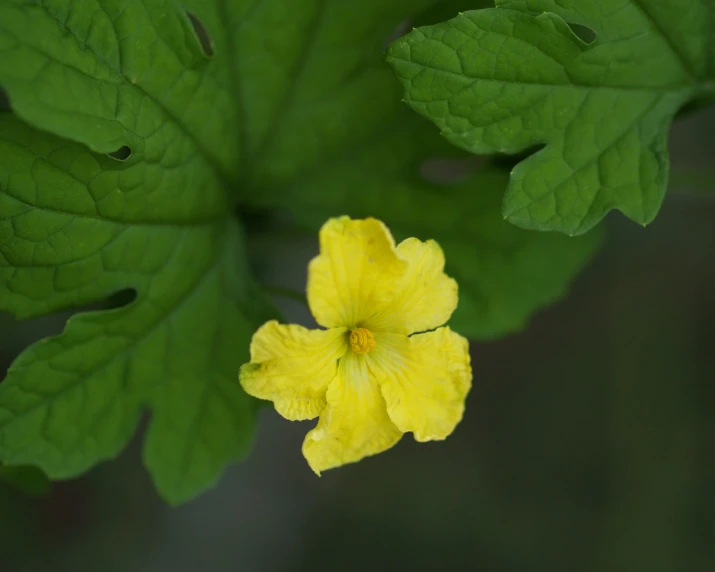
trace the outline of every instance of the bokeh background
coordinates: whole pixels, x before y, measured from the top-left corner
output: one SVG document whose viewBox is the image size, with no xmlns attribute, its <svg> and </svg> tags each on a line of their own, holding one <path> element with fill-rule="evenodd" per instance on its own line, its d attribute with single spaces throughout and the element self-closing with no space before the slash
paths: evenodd
<svg viewBox="0 0 715 572">
<path fill-rule="evenodd" d="M 679 119 L 671 134 L 672 174 L 670 191 L 656 222 L 644 229 L 614 212 L 606 219 L 607 239 L 600 253 L 576 280 L 567 299 L 538 313 L 524 332 L 497 341 L 472 343 L 475 385 L 468 399 L 465 420 L 444 443 L 417 444 L 408 437 L 388 453 L 315 477 L 300 455 L 300 442 L 312 423 L 290 423 L 267 407 L 262 413 L 251 457 L 227 471 L 217 487 L 184 506 L 170 509 L 159 500 L 140 462 L 141 434 L 119 460 L 101 465 L 82 478 L 53 485 L 45 495 L 34 496 L 0 481 L 0 572 L 150 572 L 355 571 L 372 570 L 516 572 L 682 572 L 715 571 L 715 165 L 715 112 L 705 112 Z M 307 260 L 318 250 L 315 236 L 278 233 L 261 221 L 250 243 L 256 270 L 265 283 L 303 287 Z M 61 330 L 69 314 L 22 322 L 0 315 L 0 368 L 5 368 L 30 342 Z M 275 298 L 288 320 L 305 322 L 309 315 L 299 303 Z"/>
</svg>

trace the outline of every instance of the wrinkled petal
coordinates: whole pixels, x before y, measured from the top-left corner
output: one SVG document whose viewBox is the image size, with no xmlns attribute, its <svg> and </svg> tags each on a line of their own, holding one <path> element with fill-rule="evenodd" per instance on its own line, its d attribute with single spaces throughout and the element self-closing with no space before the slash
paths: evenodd
<svg viewBox="0 0 715 572">
<path fill-rule="evenodd" d="M 403 432 L 413 431 L 416 441 L 440 440 L 447 437 L 462 418 L 466 396 L 470 389 L 472 376 L 468 343 L 466 339 L 451 331 L 447 326 L 431 332 L 409 336 L 394 334 L 376 334 L 376 350 L 370 353 L 370 368 L 377 379 L 386 402 L 389 416 L 397 427 Z"/>
<path fill-rule="evenodd" d="M 455 281 L 444 273 L 445 258 L 441 248 L 433 239 L 423 242 L 415 238 L 408 238 L 400 243 L 397 248 L 398 255 L 409 264 L 406 270 L 399 280 L 394 299 L 377 315 L 366 321 L 365 326 L 373 331 L 386 331 L 396 333 L 410 334 L 434 329 L 446 323 L 457 306 L 458 300 L 458 287 Z"/>
<path fill-rule="evenodd" d="M 240 382 L 246 392 L 257 398 L 273 401 L 277 412 L 289 420 L 303 420 L 316 418 L 326 406 L 326 391 L 332 379 L 336 376 L 338 368 L 337 363 L 347 350 L 347 337 L 345 328 L 336 328 L 328 330 L 310 330 L 298 325 L 282 325 L 275 321 L 269 321 L 256 331 L 251 342 L 251 363 L 242 366 L 239 373 Z"/>
<path fill-rule="evenodd" d="M 303 446 L 303 453 L 313 471 L 318 474 L 322 471 L 360 460 L 365 457 L 379 453 L 395 445 L 402 435 L 387 415 L 385 400 L 376 381 L 369 373 L 364 356 L 348 352 L 341 361 L 338 375 L 330 384 L 327 394 L 327 406 L 321 414 L 317 426 L 306 435 Z"/>
<path fill-rule="evenodd" d="M 326 327 L 342 326 L 352 328 L 382 309 L 395 295 L 397 285 L 406 268 L 406 263 L 398 257 L 393 238 L 384 224 L 376 219 L 352 220 L 348 217 L 329 219 L 320 230 L 320 254 L 309 264 L 307 294 L 311 311 L 317 322 Z"/>
</svg>

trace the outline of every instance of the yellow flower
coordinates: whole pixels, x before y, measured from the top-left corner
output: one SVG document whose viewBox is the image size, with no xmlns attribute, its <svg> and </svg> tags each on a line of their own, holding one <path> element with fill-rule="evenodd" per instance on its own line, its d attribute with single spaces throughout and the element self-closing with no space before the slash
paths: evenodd
<svg viewBox="0 0 715 572">
<path fill-rule="evenodd" d="M 396 246 L 387 226 L 375 219 L 355 220 L 345 217 L 330 219 L 320 230 L 320 254 L 309 264 L 307 294 L 311 313 L 324 330 L 310 330 L 298 325 L 283 325 L 271 320 L 254 333 L 250 349 L 251 362 L 241 367 L 239 379 L 246 392 L 256 397 L 273 401 L 277 412 L 289 420 L 319 419 L 317 426 L 307 434 L 302 452 L 315 473 L 376 454 L 394 446 L 405 432 L 412 432 L 417 441 L 446 439 L 461 419 L 472 378 L 467 340 L 443 326 L 457 306 L 458 290 L 456 282 L 444 273 L 444 254 L 436 242 L 408 238 Z"/>
</svg>

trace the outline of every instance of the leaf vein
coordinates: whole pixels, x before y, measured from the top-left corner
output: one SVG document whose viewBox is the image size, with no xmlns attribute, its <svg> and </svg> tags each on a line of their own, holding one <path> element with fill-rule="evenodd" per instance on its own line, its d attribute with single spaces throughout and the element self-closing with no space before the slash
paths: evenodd
<svg viewBox="0 0 715 572">
<path fill-rule="evenodd" d="M 642 0 L 631 0 L 631 3 L 638 9 L 649 23 L 654 31 L 663 38 L 671 50 L 677 57 L 683 69 L 694 81 L 699 82 L 700 79 L 692 64 L 683 52 L 680 47 L 668 33 L 659 21 L 655 19 L 646 7 Z"/>
<path fill-rule="evenodd" d="M 184 305 L 201 286 L 222 259 L 221 249 L 216 249 L 217 253 L 196 282 L 183 293 L 168 310 L 158 317 L 152 325 L 140 335 L 131 339 L 127 346 L 117 353 L 113 354 L 110 358 L 99 364 L 90 372 L 83 372 L 71 383 L 52 395 L 47 397 L 44 401 L 36 404 L 20 412 L 24 416 L 44 407 L 49 407 L 58 399 L 75 389 L 77 385 L 85 385 L 88 379 L 112 366 L 117 360 L 125 357 L 129 351 L 156 331 L 159 327 L 163 325 L 168 315 Z M 0 406 L 0 410 L 4 410 L 10 413 L 11 418 L 0 422 L 0 429 L 10 425 L 17 416 L 6 408 Z M 18 384 L 13 384 L 4 388 L 0 387 L 0 390 L 5 389 L 16 388 L 22 391 L 29 391 Z M 8 371 L 8 374 L 19 369 L 11 367 Z M 60 342 L 64 341 L 62 335 L 57 338 Z"/>
<path fill-rule="evenodd" d="M 292 72 L 288 87 L 278 110 L 270 124 L 263 139 L 258 146 L 255 154 L 256 162 L 263 163 L 266 153 L 270 150 L 270 146 L 278 135 L 280 131 L 281 123 L 293 106 L 298 91 L 297 87 L 306 69 L 311 53 L 316 41 L 323 22 L 327 0 L 318 0 L 315 14 L 310 23 L 307 37 L 303 45 L 295 67 Z"/>
<path fill-rule="evenodd" d="M 148 92 L 137 83 L 130 82 L 122 72 L 107 61 L 90 47 L 85 44 L 70 30 L 59 21 L 55 15 L 51 13 L 47 7 L 35 0 L 35 5 L 42 8 L 62 29 L 68 35 L 83 46 L 100 62 L 115 73 L 120 80 L 116 85 L 123 83 L 128 87 L 135 90 L 146 97 L 156 105 L 179 129 L 193 144 L 199 153 L 210 167 L 215 170 L 220 179 L 225 182 L 231 181 L 231 177 L 218 161 L 199 140 L 176 114 L 169 110 L 159 99 Z M 38 52 L 62 65 L 68 65 L 51 55 L 38 49 L 34 48 Z M 94 81 L 102 81 L 88 74 L 75 66 L 71 67 Z M 140 136 L 134 133 L 123 124 L 121 125 L 130 133 Z"/>
</svg>

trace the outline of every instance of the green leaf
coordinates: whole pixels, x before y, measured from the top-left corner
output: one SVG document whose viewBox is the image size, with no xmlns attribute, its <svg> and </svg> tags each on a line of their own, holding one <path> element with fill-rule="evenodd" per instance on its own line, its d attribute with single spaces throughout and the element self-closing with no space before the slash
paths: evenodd
<svg viewBox="0 0 715 572">
<path fill-rule="evenodd" d="M 544 146 L 514 168 L 502 210 L 510 221 L 525 228 L 580 234 L 595 226 L 611 209 L 617 209 L 636 222 L 646 224 L 653 220 L 661 204 L 668 178 L 667 128 L 676 112 L 687 103 L 715 96 L 715 44 L 712 40 L 713 2 L 700 0 L 497 0 L 498 8 L 467 12 L 447 22 L 414 30 L 389 46 L 388 61 L 403 84 L 409 106 L 433 121 L 450 142 L 473 153 L 516 153 L 538 146 Z M 588 27 L 596 34 L 590 45 L 577 37 L 567 23 Z"/>
<path fill-rule="evenodd" d="M 367 45 L 373 47 L 357 68 L 338 63 L 351 61 L 348 56 L 355 47 L 355 40 L 330 48 L 331 26 L 318 33 L 305 61 L 311 62 L 298 77 L 304 86 L 287 106 L 278 136 L 285 153 L 275 150 L 274 165 L 282 174 L 269 176 L 247 200 L 254 205 L 286 208 L 300 225 L 314 231 L 329 217 L 345 214 L 355 217 L 374 216 L 383 219 L 398 237 L 436 238 L 446 251 L 447 271 L 460 281 L 460 305 L 450 323 L 458 331 L 473 338 L 493 338 L 521 329 L 536 310 L 564 295 L 573 276 L 584 266 L 600 243 L 600 232 L 575 239 L 554 234 L 527 232 L 506 223 L 500 213 L 500 199 L 507 181 L 505 173 L 492 167 L 480 170 L 457 184 L 446 185 L 428 181 L 419 173 L 422 164 L 436 157 L 455 161 L 453 171 L 468 154 L 456 149 L 439 137 L 430 125 L 400 103 L 400 87 L 384 62 L 380 39 L 385 39 L 387 28 L 377 28 Z M 370 17 L 369 10 L 393 10 L 400 2 L 373 1 L 360 3 L 361 11 L 350 18 L 362 30 L 362 20 Z M 416 12 L 420 21 L 428 21 L 459 3 L 446 2 L 423 14 Z M 328 150 L 314 153 L 311 146 L 320 144 L 322 150 L 327 132 L 330 136 Z M 328 51 L 331 55 L 329 61 L 322 61 Z M 328 126 L 341 126 L 330 131 Z"/>
<path fill-rule="evenodd" d="M 0 307 L 24 318 L 101 299 L 122 288 L 137 291 L 136 301 L 116 310 L 82 313 L 70 319 L 63 334 L 34 344 L 17 357 L 0 388 L 0 457 L 9 464 L 37 464 L 53 478 L 73 477 L 100 460 L 117 456 L 132 435 L 144 406 L 152 410 L 144 457 L 161 493 L 171 501 L 184 500 L 213 481 L 224 464 L 243 453 L 250 439 L 254 405 L 236 383 L 237 366 L 246 358 L 248 341 L 255 327 L 267 317 L 243 262 L 241 230 L 217 200 L 215 214 L 197 213 L 195 207 L 149 211 L 131 206 L 132 193 L 142 202 L 151 192 L 142 181 L 142 163 L 132 163 L 137 172 L 116 166 L 113 159 L 93 154 L 81 146 L 29 129 L 10 114 L 0 114 L 0 248 L 2 257 Z M 208 186 L 184 193 L 208 195 Z"/>
<path fill-rule="evenodd" d="M 330 215 L 381 216 L 399 232 L 443 241 L 452 271 L 462 283 L 462 303 L 455 319 L 466 333 L 486 338 L 518 328 L 535 308 L 560 295 L 594 248 L 596 237 L 571 242 L 562 236 L 529 234 L 504 224 L 494 205 L 504 182 L 503 174 L 475 174 L 483 189 L 427 183 L 418 173 L 427 158 L 463 156 L 430 131 L 430 125 L 400 104 L 400 88 L 382 57 L 386 40 L 404 18 L 454 4 L 428 0 L 333 2 L 325 0 L 185 0 L 47 0 L 41 3 L 7 0 L 0 3 L 0 84 L 8 93 L 15 115 L 0 114 L 0 308 L 22 318 L 88 304 L 125 290 L 137 292 L 133 302 L 112 310 L 78 313 L 59 336 L 35 343 L 18 357 L 0 388 L 0 460 L 10 464 L 36 464 L 53 478 L 67 478 L 119 453 L 135 431 L 142 410 L 152 413 L 143 456 L 161 494 L 173 503 L 187 499 L 215 481 L 222 467 L 246 451 L 256 407 L 240 390 L 235 376 L 255 327 L 271 316 L 246 267 L 242 231 L 233 214 L 236 205 L 288 207 L 297 219 L 316 227 Z"/>
<path fill-rule="evenodd" d="M 215 481 L 224 465 L 244 454 L 251 439 L 256 403 L 243 393 L 236 379 L 237 368 L 247 359 L 249 339 L 258 324 L 272 316 L 246 268 L 242 231 L 233 216 L 233 195 L 240 174 L 241 133 L 225 36 L 215 35 L 216 56 L 212 62 L 204 52 L 187 13 L 171 2 L 115 1 L 0 3 L 0 80 L 18 117 L 67 139 L 37 132 L 8 113 L 0 115 L 0 308 L 23 318 L 90 303 L 127 288 L 136 291 L 136 300 L 116 310 L 82 313 L 70 319 L 62 335 L 33 344 L 16 359 L 0 387 L 0 459 L 6 463 L 38 465 L 53 479 L 75 476 L 101 460 L 117 456 L 135 431 L 143 409 L 152 412 L 144 450 L 145 461 L 161 494 L 172 503 L 186 500 Z M 130 151 L 123 161 L 98 153 Z"/>
</svg>

